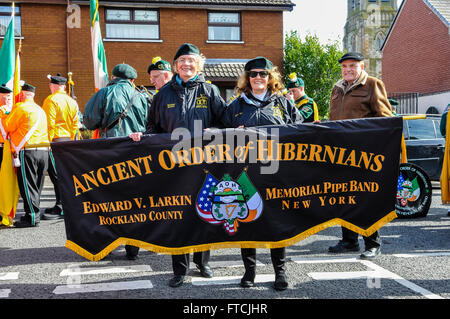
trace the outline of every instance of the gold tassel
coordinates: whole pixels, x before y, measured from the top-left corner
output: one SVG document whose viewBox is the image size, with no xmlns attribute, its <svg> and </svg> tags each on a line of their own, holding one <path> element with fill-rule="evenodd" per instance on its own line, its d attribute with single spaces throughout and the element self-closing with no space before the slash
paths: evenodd
<svg viewBox="0 0 450 319">
<path fill-rule="evenodd" d="M 369 236 L 382 227 L 397 217 L 396 211 L 393 211 L 384 217 L 365 230 L 346 221 L 339 218 L 336 218 L 313 227 L 305 231 L 294 237 L 284 240 L 276 242 L 227 242 L 215 243 L 192 246 L 176 248 L 172 248 L 160 246 L 129 238 L 119 238 L 105 248 L 100 253 L 93 255 L 75 243 L 69 240 L 66 241 L 66 247 L 85 258 L 92 261 L 98 261 L 104 258 L 112 251 L 121 245 L 132 245 L 140 248 L 158 253 L 173 255 L 177 255 L 212 250 L 231 248 L 267 248 L 265 249 L 280 248 L 290 246 L 329 227 L 333 226 L 340 225 L 364 236 Z"/>
</svg>

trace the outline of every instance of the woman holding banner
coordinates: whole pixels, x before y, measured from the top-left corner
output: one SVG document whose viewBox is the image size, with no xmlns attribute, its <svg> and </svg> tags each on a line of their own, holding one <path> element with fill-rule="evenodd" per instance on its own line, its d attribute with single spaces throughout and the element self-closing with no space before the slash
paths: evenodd
<svg viewBox="0 0 450 319">
<path fill-rule="evenodd" d="M 149 118 L 149 128 L 145 133 L 171 133 L 178 128 L 184 128 L 194 133 L 195 122 L 199 123 L 202 130 L 218 124 L 226 107 L 226 104 L 214 86 L 205 81 L 202 71 L 205 59 L 196 46 L 189 43 L 185 43 L 180 46 L 175 55 L 173 64 L 174 74 L 170 82 L 164 85 L 154 97 Z M 179 255 L 172 255 L 173 277 L 169 282 L 169 286 L 178 287 L 182 285 L 189 268 L 189 253 Z M 209 278 L 214 275 L 208 263 L 210 258 L 210 251 L 194 252 L 193 260 L 203 277 Z M 144 133 L 135 131 L 129 135 L 134 141 L 139 141 Z"/>
<path fill-rule="evenodd" d="M 302 123 L 302 117 L 296 107 L 282 95 L 283 85 L 281 81 L 281 77 L 276 67 L 267 59 L 263 57 L 257 57 L 245 63 L 244 72 L 240 77 L 236 88 L 238 97 L 228 106 L 227 110 L 222 119 L 223 124 L 227 127 L 248 127 L 274 124 L 278 125 L 298 123 Z M 285 270 L 285 248 L 276 248 L 271 250 L 271 258 L 275 273 L 275 279 L 274 288 L 277 290 L 285 290 L 288 286 Z M 245 273 L 239 284 L 243 287 L 253 287 L 256 274 L 256 248 L 242 248 L 241 253 L 245 268 Z"/>
</svg>

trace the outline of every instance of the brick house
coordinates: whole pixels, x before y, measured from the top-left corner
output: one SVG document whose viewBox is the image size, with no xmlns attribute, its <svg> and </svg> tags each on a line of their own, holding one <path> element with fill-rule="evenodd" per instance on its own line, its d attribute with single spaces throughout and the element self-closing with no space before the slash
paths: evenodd
<svg viewBox="0 0 450 319">
<path fill-rule="evenodd" d="M 228 98 L 232 93 L 237 77 L 247 60 L 259 55 L 265 56 L 282 70 L 283 54 L 283 12 L 293 10 L 294 4 L 289 0 L 145 0 L 107 0 L 99 2 L 100 21 L 109 74 L 114 66 L 119 63 L 127 63 L 135 67 L 138 72 L 137 85 L 150 86 L 150 82 L 147 69 L 153 57 L 159 56 L 172 63 L 173 57 L 180 44 L 187 42 L 195 44 L 206 57 L 205 76 L 219 87 L 224 98 Z M 22 43 L 21 78 L 37 87 L 36 102 L 41 103 L 50 92 L 46 75 L 60 73 L 65 76 L 72 71 L 76 94 L 81 111 L 94 92 L 93 69 L 91 46 L 89 1 L 49 0 L 16 0 L 16 49 L 21 38 Z M 8 23 L 11 10 L 11 1 L 0 0 L 0 35 L 4 34 L 4 26 Z"/>
<path fill-rule="evenodd" d="M 434 0 L 404 0 L 401 5 L 394 19 L 382 48 L 383 55 L 382 62 L 382 79 L 390 95 L 408 93 L 417 95 L 417 113 L 426 113 L 432 106 L 441 113 L 450 101 L 450 1 Z"/>
</svg>

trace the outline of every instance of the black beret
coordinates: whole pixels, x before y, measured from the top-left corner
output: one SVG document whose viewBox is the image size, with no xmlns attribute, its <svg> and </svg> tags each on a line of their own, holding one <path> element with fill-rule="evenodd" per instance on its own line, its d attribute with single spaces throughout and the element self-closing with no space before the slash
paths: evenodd
<svg viewBox="0 0 450 319">
<path fill-rule="evenodd" d="M 399 105 L 399 102 L 394 99 L 388 99 L 389 103 L 393 106 L 395 106 Z"/>
<path fill-rule="evenodd" d="M 159 57 L 156 57 L 152 59 L 152 63 L 148 68 L 147 72 L 150 74 L 151 71 L 153 70 L 166 71 L 170 71 L 171 73 L 171 66 L 169 62 L 163 60 Z"/>
<path fill-rule="evenodd" d="M 12 93 L 13 91 L 7 87 L 5 86 L 7 85 L 3 84 L 0 87 L 0 93 Z"/>
<path fill-rule="evenodd" d="M 174 60 L 174 61 L 179 57 L 183 55 L 192 55 L 194 54 L 199 55 L 200 53 L 199 49 L 194 45 L 189 43 L 183 43 L 178 49 L 175 55 Z"/>
<path fill-rule="evenodd" d="M 350 52 L 345 54 L 337 61 L 340 63 L 345 60 L 349 60 L 350 59 L 359 61 L 363 61 L 364 59 L 364 55 L 360 53 L 356 52 Z"/>
<path fill-rule="evenodd" d="M 49 75 L 47 76 L 49 79 L 51 84 L 52 83 L 60 85 L 65 85 L 67 82 L 67 78 L 64 77 L 63 78 L 59 72 L 56 76 Z"/>
<path fill-rule="evenodd" d="M 257 57 L 255 58 L 250 60 L 245 64 L 244 69 L 245 71 L 249 71 L 253 69 L 264 69 L 271 70 L 273 69 L 273 65 L 271 61 L 270 61 L 264 57 Z"/>
<path fill-rule="evenodd" d="M 112 75 L 125 79 L 136 79 L 137 77 L 137 73 L 135 69 L 129 65 L 127 64 L 119 64 L 115 66 L 112 71 Z"/>
<path fill-rule="evenodd" d="M 22 87 L 22 91 L 27 91 L 32 92 L 34 93 L 36 89 L 35 87 L 27 83 L 23 83 L 25 84 Z"/>
</svg>

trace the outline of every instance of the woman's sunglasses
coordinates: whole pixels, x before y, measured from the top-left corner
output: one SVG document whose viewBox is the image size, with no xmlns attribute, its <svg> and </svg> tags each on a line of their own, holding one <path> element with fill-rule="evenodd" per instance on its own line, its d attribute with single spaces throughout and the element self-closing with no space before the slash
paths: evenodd
<svg viewBox="0 0 450 319">
<path fill-rule="evenodd" d="M 247 72 L 251 78 L 256 78 L 258 74 L 259 74 L 261 78 L 265 78 L 269 76 L 269 72 L 267 71 L 249 71 Z"/>
</svg>

